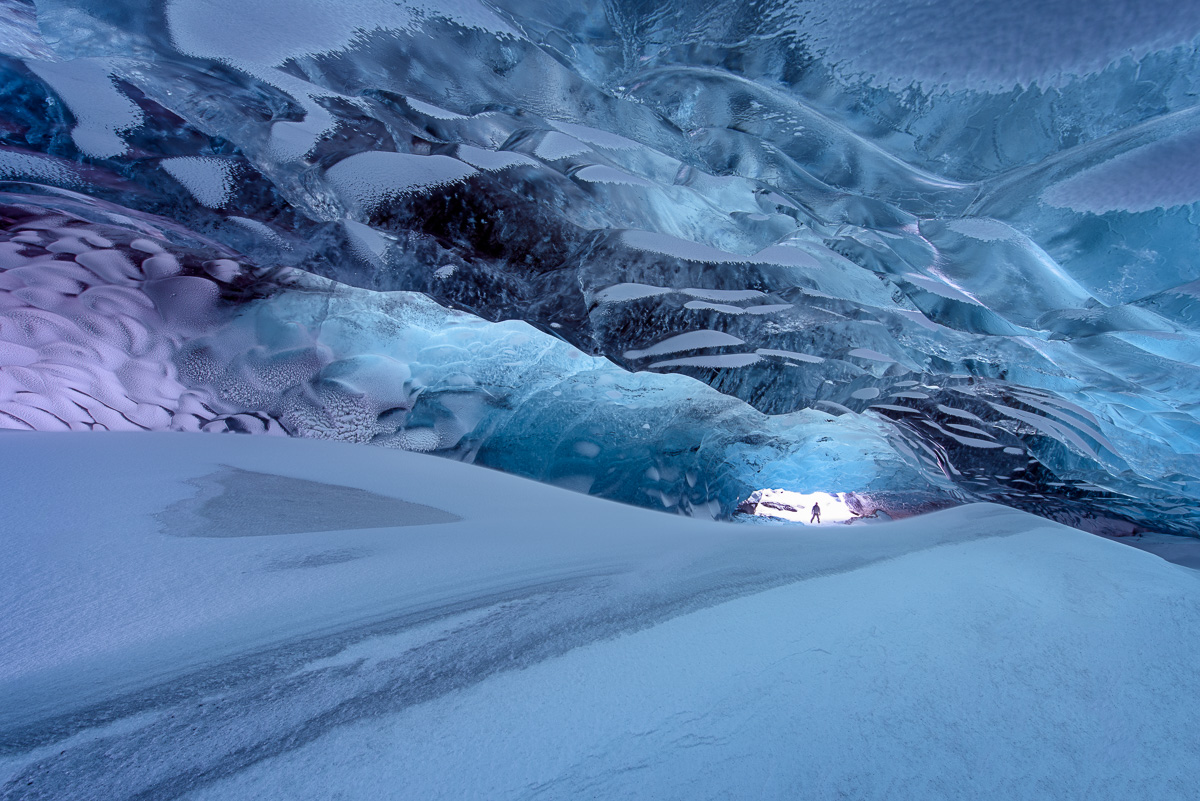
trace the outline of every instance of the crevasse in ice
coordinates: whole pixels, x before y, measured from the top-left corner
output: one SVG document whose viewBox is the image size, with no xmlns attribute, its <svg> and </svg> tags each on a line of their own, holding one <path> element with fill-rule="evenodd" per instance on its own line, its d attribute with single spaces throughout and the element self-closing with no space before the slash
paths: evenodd
<svg viewBox="0 0 1200 801">
<path fill-rule="evenodd" d="M 319 0 L 0 0 L 0 427 L 217 430 L 334 438 L 442 454 L 657 508 L 727 517 L 759 487 L 844 493 L 857 511 L 902 511 L 986 498 L 1091 527 L 1194 531 L 1200 471 L 1200 263 L 1196 205 L 1200 200 L 1200 6 L 1166 2 L 925 2 L 613 3 Z"/>
</svg>

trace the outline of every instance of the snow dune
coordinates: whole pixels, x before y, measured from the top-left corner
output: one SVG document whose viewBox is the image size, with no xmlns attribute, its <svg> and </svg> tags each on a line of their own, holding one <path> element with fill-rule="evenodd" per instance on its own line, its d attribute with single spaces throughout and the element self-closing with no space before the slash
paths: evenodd
<svg viewBox="0 0 1200 801">
<path fill-rule="evenodd" d="M 1006 508 L 979 504 L 897 523 L 811 528 L 707 523 L 620 506 L 475 467 L 411 453 L 307 440 L 201 435 L 1 434 L 0 605 L 0 798 L 397 798 L 883 798 L 1191 798 L 1200 761 L 1200 707 L 1189 699 L 1200 678 L 1200 572 Z"/>
</svg>

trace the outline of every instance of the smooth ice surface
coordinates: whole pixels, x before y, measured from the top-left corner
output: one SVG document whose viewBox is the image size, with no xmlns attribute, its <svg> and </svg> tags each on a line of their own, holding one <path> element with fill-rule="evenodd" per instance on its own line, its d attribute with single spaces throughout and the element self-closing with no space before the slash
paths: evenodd
<svg viewBox="0 0 1200 801">
<path fill-rule="evenodd" d="M 1200 760 L 1200 712 L 1179 695 L 1199 680 L 1200 572 L 998 505 L 972 505 L 896 523 L 805 528 L 719 524 L 666 516 L 419 454 L 297 439 L 157 434 L 1 433 L 0 479 L 8 490 L 39 501 L 0 508 L 0 600 L 7 612 L 0 634 L 0 785 L 5 798 L 385 798 L 480 797 L 781 798 L 850 796 L 893 799 L 1090 798 L 1190 798 Z M 393 499 L 398 508 L 358 503 L 337 506 L 341 528 L 234 536 L 176 536 L 162 527 L 163 513 L 205 503 L 205 476 L 250 493 L 269 487 L 272 503 L 301 501 L 313 481 L 333 491 Z M 437 520 L 414 521 L 406 503 L 444 511 Z"/>
</svg>

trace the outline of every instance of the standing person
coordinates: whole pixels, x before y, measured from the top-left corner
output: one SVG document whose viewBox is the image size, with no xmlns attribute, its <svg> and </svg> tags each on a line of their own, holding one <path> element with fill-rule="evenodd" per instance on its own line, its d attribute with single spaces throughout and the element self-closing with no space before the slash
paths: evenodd
<svg viewBox="0 0 1200 801">
<path fill-rule="evenodd" d="M 819 505 L 820 504 L 815 501 L 811 511 L 812 515 L 810 519 L 810 524 L 815 520 L 818 524 L 822 521 L 820 519 L 821 511 Z"/>
</svg>

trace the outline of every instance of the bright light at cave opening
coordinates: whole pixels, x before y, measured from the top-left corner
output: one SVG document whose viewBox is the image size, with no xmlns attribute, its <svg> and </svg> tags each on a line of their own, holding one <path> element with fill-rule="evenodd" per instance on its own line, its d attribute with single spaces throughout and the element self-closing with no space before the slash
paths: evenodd
<svg viewBox="0 0 1200 801">
<path fill-rule="evenodd" d="M 820 523 L 839 523 L 858 517 L 837 495 L 823 492 L 803 493 L 779 489 L 763 489 L 754 512 L 755 515 L 775 517 L 808 524 L 812 516 L 813 504 L 820 505 Z"/>
</svg>

